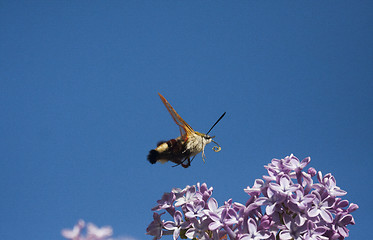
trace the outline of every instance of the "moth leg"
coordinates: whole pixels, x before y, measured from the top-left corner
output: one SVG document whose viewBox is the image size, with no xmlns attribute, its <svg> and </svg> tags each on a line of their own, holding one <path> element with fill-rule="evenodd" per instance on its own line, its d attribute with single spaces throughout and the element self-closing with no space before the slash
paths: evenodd
<svg viewBox="0 0 373 240">
<path fill-rule="evenodd" d="M 196 156 L 197 155 L 193 156 L 193 157 L 190 161 L 190 163 L 193 161 Z"/>
<path fill-rule="evenodd" d="M 171 167 L 175 167 L 181 165 L 185 168 L 189 167 L 190 165 L 190 161 L 191 163 L 190 158 L 186 158 L 181 161 L 181 162 L 174 165 Z M 188 160 L 188 163 L 186 164 L 183 163 L 186 161 Z"/>
<path fill-rule="evenodd" d="M 191 164 L 190 165 L 191 161 L 190 158 L 186 158 L 188 159 L 185 159 L 181 162 L 181 164 L 184 168 L 188 168 Z M 187 164 L 185 164 L 183 163 L 187 160 Z"/>
<path fill-rule="evenodd" d="M 178 163 L 178 164 L 172 166 L 172 167 L 176 167 L 180 165 L 182 163 Z"/>
<path fill-rule="evenodd" d="M 202 157 L 204 164 L 205 162 L 206 156 L 204 152 L 204 148 L 203 150 L 202 153 Z"/>
</svg>

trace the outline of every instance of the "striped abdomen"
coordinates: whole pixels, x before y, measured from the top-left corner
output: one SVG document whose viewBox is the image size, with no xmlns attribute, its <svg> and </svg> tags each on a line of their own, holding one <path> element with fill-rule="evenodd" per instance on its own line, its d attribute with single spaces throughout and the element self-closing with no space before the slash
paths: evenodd
<svg viewBox="0 0 373 240">
<path fill-rule="evenodd" d="M 177 137 L 179 138 L 168 140 L 170 141 L 164 142 L 160 142 L 157 146 L 157 148 L 150 151 L 148 156 L 147 158 L 150 163 L 155 164 L 158 160 L 162 163 L 169 161 L 171 161 L 177 164 L 178 164 L 182 163 L 184 159 L 190 156 L 190 155 L 189 151 L 185 149 L 185 141 L 183 141 L 181 137 Z"/>
</svg>

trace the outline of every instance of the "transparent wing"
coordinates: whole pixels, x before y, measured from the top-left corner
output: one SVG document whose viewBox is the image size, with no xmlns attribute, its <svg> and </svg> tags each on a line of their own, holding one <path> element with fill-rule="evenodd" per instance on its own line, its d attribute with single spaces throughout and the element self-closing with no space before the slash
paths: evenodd
<svg viewBox="0 0 373 240">
<path fill-rule="evenodd" d="M 159 93 L 158 93 L 163 103 L 172 117 L 175 122 L 179 127 L 181 136 L 186 135 L 188 136 L 189 135 L 195 131 L 190 127 L 190 125 L 185 122 L 174 109 L 163 96 Z"/>
</svg>

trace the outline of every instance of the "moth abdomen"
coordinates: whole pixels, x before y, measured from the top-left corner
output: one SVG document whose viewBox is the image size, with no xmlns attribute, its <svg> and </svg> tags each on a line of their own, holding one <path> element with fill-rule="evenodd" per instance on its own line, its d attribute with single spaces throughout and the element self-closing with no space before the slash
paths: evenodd
<svg viewBox="0 0 373 240">
<path fill-rule="evenodd" d="M 169 161 L 176 162 L 181 162 L 188 154 L 189 156 L 189 151 L 186 151 L 185 148 L 184 141 L 180 138 L 176 138 L 178 139 L 172 139 L 167 141 L 163 141 L 158 143 L 156 148 L 150 151 L 147 158 L 150 163 L 153 164 L 159 161 L 162 163 Z"/>
<path fill-rule="evenodd" d="M 153 150 L 150 151 L 147 158 L 148 160 L 151 164 L 155 164 L 159 158 L 159 153 L 158 151 L 153 149 Z"/>
</svg>

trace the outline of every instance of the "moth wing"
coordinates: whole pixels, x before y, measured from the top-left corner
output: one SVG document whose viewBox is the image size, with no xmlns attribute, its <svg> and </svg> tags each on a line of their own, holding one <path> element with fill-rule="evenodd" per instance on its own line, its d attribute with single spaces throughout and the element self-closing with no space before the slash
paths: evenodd
<svg viewBox="0 0 373 240">
<path fill-rule="evenodd" d="M 191 127 L 190 125 L 186 123 L 174 109 L 163 96 L 159 93 L 158 93 L 163 103 L 172 117 L 175 122 L 179 127 L 180 132 L 181 136 L 187 135 L 186 136 L 186 137 L 192 133 L 195 132 Z"/>
</svg>

